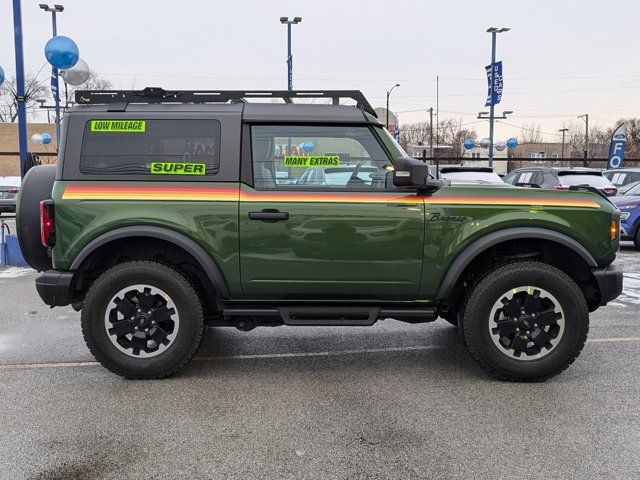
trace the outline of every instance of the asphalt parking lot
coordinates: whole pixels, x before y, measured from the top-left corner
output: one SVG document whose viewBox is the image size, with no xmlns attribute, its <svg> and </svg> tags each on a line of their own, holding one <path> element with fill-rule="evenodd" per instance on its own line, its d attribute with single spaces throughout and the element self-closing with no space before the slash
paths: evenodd
<svg viewBox="0 0 640 480">
<path fill-rule="evenodd" d="M 488 378 L 465 352 L 454 329 L 443 321 L 413 326 L 387 319 L 370 328 L 264 328 L 245 333 L 227 328 L 209 329 L 196 360 L 174 377 L 159 381 L 134 382 L 121 379 L 96 364 L 82 341 L 78 314 L 70 308 L 47 309 L 40 301 L 33 286 L 34 272 L 15 268 L 0 271 L 0 475 L 1 479 L 257 478 L 638 478 L 640 474 L 640 314 L 640 253 L 626 245 L 617 260 L 626 268 L 624 296 L 592 315 L 590 339 L 581 356 L 567 372 L 543 384 L 504 384 Z"/>
</svg>

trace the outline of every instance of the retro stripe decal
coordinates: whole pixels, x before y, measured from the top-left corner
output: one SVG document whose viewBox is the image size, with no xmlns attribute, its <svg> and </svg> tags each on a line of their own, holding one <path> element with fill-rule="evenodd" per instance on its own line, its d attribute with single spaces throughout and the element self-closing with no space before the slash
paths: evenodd
<svg viewBox="0 0 640 480">
<path fill-rule="evenodd" d="M 228 201 L 288 203 L 342 203 L 419 204 L 424 201 L 427 205 L 494 205 L 509 206 L 574 207 L 599 208 L 599 203 L 594 200 L 556 197 L 488 196 L 451 195 L 444 194 L 423 197 L 398 193 L 338 192 L 266 191 L 241 189 L 236 185 L 202 186 L 184 185 L 146 185 L 124 186 L 100 185 L 69 185 L 64 190 L 62 198 L 72 200 L 123 200 L 190 201 Z"/>
<path fill-rule="evenodd" d="M 239 189 L 238 185 L 202 186 L 171 186 L 149 185 L 121 186 L 99 185 L 70 185 L 65 188 L 62 198 L 73 200 L 158 200 L 181 201 L 239 201 Z"/>
</svg>

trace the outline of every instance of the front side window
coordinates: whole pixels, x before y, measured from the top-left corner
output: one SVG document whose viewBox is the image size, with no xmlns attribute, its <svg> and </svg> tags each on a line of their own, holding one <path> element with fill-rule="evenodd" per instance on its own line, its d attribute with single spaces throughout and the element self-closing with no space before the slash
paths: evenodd
<svg viewBox="0 0 640 480">
<path fill-rule="evenodd" d="M 220 124 L 217 120 L 141 119 L 113 120 L 112 119 L 88 120 L 85 126 L 80 161 L 80 170 L 82 174 L 95 175 L 143 175 L 156 176 L 160 179 L 167 175 L 175 175 L 199 177 L 205 175 L 214 175 L 218 173 L 220 164 Z"/>
<path fill-rule="evenodd" d="M 255 125 L 251 127 L 254 187 L 259 189 L 328 189 L 361 190 L 384 189 L 386 173 L 392 166 L 387 154 L 370 129 L 365 126 L 349 126 Z"/>
</svg>

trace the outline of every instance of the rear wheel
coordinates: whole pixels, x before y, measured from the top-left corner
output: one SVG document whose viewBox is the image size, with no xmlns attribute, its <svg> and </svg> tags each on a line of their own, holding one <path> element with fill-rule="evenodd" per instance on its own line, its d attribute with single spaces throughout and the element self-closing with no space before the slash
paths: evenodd
<svg viewBox="0 0 640 480">
<path fill-rule="evenodd" d="M 140 379 L 161 378 L 173 374 L 188 362 L 196 352 L 202 337 L 204 326 L 203 312 L 200 300 L 192 284 L 177 271 L 165 265 L 146 261 L 135 261 L 117 265 L 106 272 L 96 280 L 86 295 L 81 320 L 84 338 L 91 352 L 101 364 L 113 372 L 128 378 Z"/>
<path fill-rule="evenodd" d="M 497 378 L 513 381 L 541 381 L 556 375 L 568 367 L 580 353 L 586 340 L 589 320 L 587 305 L 581 290 L 569 276 L 555 267 L 537 262 L 518 262 L 500 267 L 487 274 L 468 295 L 462 320 L 463 334 L 468 350 L 483 368 Z"/>
</svg>

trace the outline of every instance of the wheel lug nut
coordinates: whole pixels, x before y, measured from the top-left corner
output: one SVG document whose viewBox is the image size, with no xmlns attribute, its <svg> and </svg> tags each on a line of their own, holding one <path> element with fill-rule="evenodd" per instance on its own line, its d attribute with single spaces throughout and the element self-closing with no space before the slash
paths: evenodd
<svg viewBox="0 0 640 480">
<path fill-rule="evenodd" d="M 537 328 L 538 326 L 537 322 L 536 324 L 535 322 L 533 325 L 534 328 Z"/>
<path fill-rule="evenodd" d="M 138 325 L 137 327 L 136 325 L 134 328 L 135 331 L 138 331 L 139 329 Z"/>
<path fill-rule="evenodd" d="M 156 325 L 156 321 L 154 320 L 152 320 L 151 323 L 152 325 Z"/>
<path fill-rule="evenodd" d="M 133 320 L 136 318 L 133 316 L 131 316 L 130 319 Z"/>
<path fill-rule="evenodd" d="M 515 329 L 516 332 L 520 332 L 520 329 L 518 328 Z"/>
<path fill-rule="evenodd" d="M 149 328 L 145 328 L 144 331 L 146 333 L 150 332 L 149 331 Z"/>
<path fill-rule="evenodd" d="M 142 311 L 139 307 L 137 310 L 138 313 L 142 312 Z"/>
<path fill-rule="evenodd" d="M 525 333 L 527 334 L 525 335 L 530 335 L 530 331 L 527 330 Z"/>
</svg>

